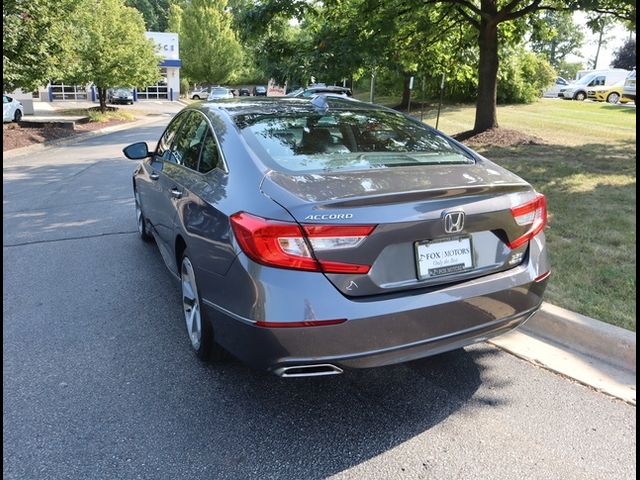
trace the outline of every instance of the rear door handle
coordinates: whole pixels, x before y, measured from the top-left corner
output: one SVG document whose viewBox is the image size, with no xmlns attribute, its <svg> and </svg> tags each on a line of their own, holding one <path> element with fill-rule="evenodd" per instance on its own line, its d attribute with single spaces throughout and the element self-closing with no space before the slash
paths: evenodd
<svg viewBox="0 0 640 480">
<path fill-rule="evenodd" d="M 175 187 L 170 190 L 171 196 L 178 199 L 182 197 L 183 193 L 182 191 Z"/>
<path fill-rule="evenodd" d="M 151 172 L 149 175 L 149 178 L 154 181 L 159 179 L 159 174 L 155 172 Z"/>
</svg>

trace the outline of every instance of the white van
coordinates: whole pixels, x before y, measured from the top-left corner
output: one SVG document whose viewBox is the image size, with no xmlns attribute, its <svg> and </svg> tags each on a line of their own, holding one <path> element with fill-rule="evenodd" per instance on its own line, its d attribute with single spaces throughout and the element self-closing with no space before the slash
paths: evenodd
<svg viewBox="0 0 640 480">
<path fill-rule="evenodd" d="M 612 85 L 626 78 L 630 72 L 623 69 L 612 69 L 608 70 L 597 70 L 587 74 L 574 82 L 560 89 L 558 96 L 565 99 L 584 100 L 587 98 L 587 88 L 597 86 L 607 86 Z"/>
</svg>

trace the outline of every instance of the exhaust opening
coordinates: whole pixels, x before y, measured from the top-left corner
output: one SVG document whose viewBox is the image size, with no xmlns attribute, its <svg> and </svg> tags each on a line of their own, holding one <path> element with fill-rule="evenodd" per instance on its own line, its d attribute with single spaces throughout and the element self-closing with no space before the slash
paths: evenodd
<svg viewBox="0 0 640 480">
<path fill-rule="evenodd" d="M 328 364 L 319 364 L 315 365 L 305 365 L 282 367 L 275 370 L 275 374 L 281 377 L 285 377 L 289 378 L 294 377 L 307 377 L 318 376 L 335 375 L 343 373 L 342 369 L 334 365 Z"/>
</svg>

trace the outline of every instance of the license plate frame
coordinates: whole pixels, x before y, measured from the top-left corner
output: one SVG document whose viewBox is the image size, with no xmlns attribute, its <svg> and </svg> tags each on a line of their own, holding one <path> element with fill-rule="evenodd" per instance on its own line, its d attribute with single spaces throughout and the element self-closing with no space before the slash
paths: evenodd
<svg viewBox="0 0 640 480">
<path fill-rule="evenodd" d="M 473 245 L 471 236 L 463 235 L 464 236 L 451 237 L 443 239 L 427 240 L 418 241 L 414 242 L 414 250 L 416 274 L 419 280 L 428 280 L 436 278 L 443 278 L 474 270 L 475 266 Z M 433 265 L 433 268 L 429 268 L 429 260 L 423 260 L 421 263 L 421 247 L 424 248 L 434 247 L 431 253 L 439 251 L 437 247 L 446 247 L 447 242 L 451 248 L 460 247 L 467 247 L 469 250 L 468 256 L 463 254 L 458 256 L 467 258 L 462 262 L 440 265 Z M 440 259 L 444 261 L 449 259 Z M 454 261 L 456 257 L 453 257 Z"/>
</svg>

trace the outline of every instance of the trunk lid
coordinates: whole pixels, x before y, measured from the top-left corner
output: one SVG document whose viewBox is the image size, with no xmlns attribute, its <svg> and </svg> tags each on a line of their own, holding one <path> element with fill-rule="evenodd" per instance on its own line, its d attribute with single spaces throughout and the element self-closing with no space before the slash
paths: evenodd
<svg viewBox="0 0 640 480">
<path fill-rule="evenodd" d="M 512 250 L 506 245 L 527 230 L 515 222 L 510 209 L 531 200 L 535 194 L 530 185 L 512 173 L 482 158 L 474 164 L 427 165 L 322 173 L 293 174 L 271 171 L 264 177 L 262 189 L 265 194 L 288 210 L 298 223 L 305 225 L 377 225 L 372 233 L 356 247 L 315 251 L 316 258 L 372 266 L 367 274 L 326 274 L 327 278 L 343 293 L 350 296 L 366 296 L 420 288 L 427 288 L 488 274 L 513 267 L 522 261 L 527 245 Z M 424 257 L 444 254 L 441 250 L 455 252 L 459 246 L 471 250 L 462 262 L 472 262 L 461 269 L 445 273 Z M 453 212 L 455 221 L 459 212 L 464 213 L 462 230 L 447 234 L 444 216 Z"/>
</svg>

